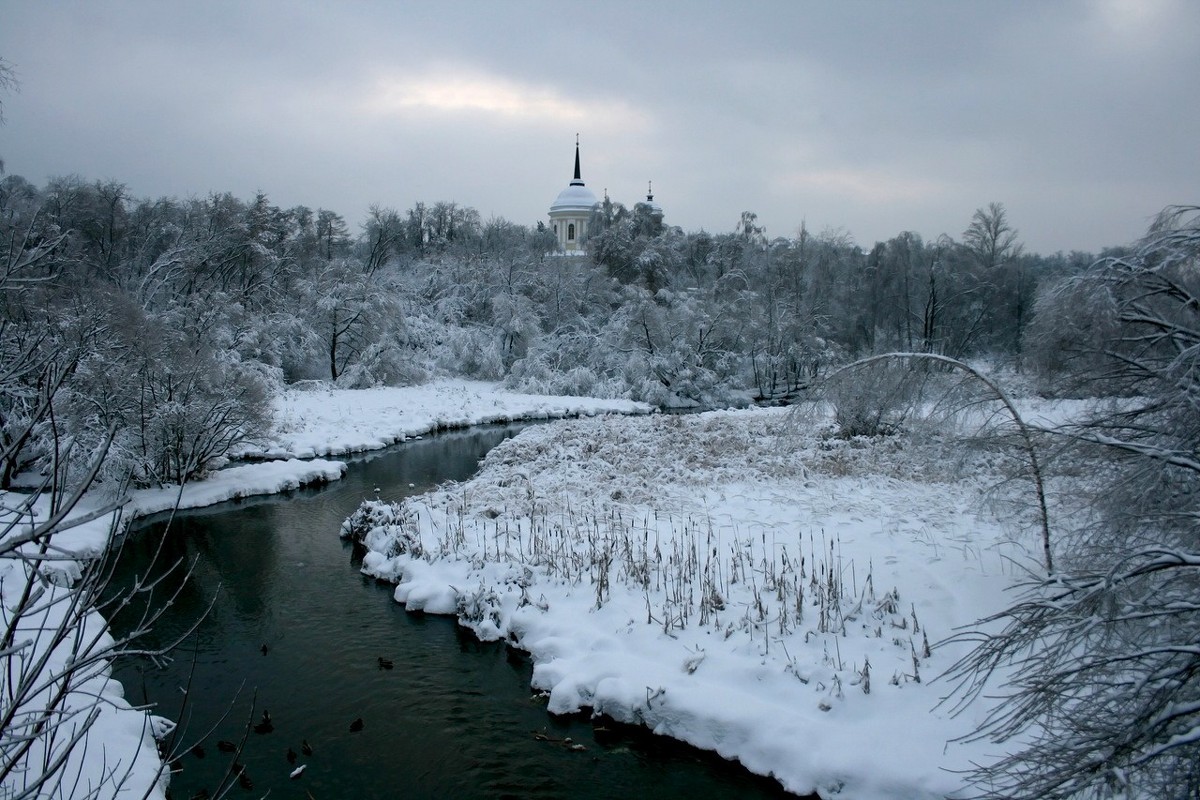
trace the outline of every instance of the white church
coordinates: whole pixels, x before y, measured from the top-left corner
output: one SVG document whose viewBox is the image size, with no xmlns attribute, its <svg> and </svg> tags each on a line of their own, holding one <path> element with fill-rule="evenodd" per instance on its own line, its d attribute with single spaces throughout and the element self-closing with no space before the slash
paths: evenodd
<svg viewBox="0 0 1200 800">
<path fill-rule="evenodd" d="M 579 143 L 577 134 L 573 178 L 566 188 L 560 192 L 549 210 L 549 216 L 551 229 L 558 239 L 559 247 L 565 254 L 584 255 L 583 240 L 587 237 L 589 220 L 594 207 L 599 202 L 594 194 L 585 184 L 581 177 Z M 654 203 L 652 189 L 647 194 L 646 201 L 658 218 L 662 219 L 662 208 Z"/>
</svg>

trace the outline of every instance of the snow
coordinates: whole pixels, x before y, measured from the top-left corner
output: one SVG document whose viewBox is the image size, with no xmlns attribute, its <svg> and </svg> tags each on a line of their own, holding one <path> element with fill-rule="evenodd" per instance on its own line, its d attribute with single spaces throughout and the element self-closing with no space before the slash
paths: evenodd
<svg viewBox="0 0 1200 800">
<path fill-rule="evenodd" d="M 572 212 L 584 214 L 589 214 L 598 201 L 594 193 L 584 185 L 582 181 L 576 183 L 574 181 L 561 191 L 550 208 L 550 214 Z"/>
<path fill-rule="evenodd" d="M 502 390 L 495 384 L 478 381 L 446 379 L 419 386 L 350 390 L 335 389 L 324 383 L 311 388 L 289 387 L 275 400 L 276 428 L 266 445 L 244 451 L 245 455 L 306 458 L 335 455 L 376 449 L 441 430 L 521 420 L 544 420 L 609 413 L 646 414 L 652 410 L 649 405 L 628 400 L 522 394 Z"/>
<path fill-rule="evenodd" d="M 607 413 L 646 414 L 651 407 L 630 401 L 514 394 L 482 382 L 448 380 L 423 386 L 364 390 L 288 389 L 276 401 L 276 430 L 263 438 L 265 445 L 239 454 L 279 459 L 227 467 L 186 485 L 132 490 L 116 521 L 111 513 L 69 528 L 55 536 L 54 543 L 64 554 L 85 557 L 98 555 L 129 520 L 175 508 L 196 508 L 254 495 L 277 493 L 341 478 L 346 468 L 343 462 L 312 458 L 379 448 L 439 430 L 523 419 L 551 419 Z M 165 797 L 166 782 L 154 741 L 172 723 L 129 705 L 106 665 L 77 688 L 70 701 L 82 708 L 93 695 L 100 698 L 99 715 L 67 774 L 83 776 L 80 785 L 95 788 L 97 797 Z M 54 625 L 64 604 L 49 601 L 67 595 L 64 587 L 81 577 L 79 565 L 68 558 L 42 564 L 50 583 L 45 624 Z M 44 496 L 23 511 L 9 535 L 18 535 L 30 522 L 47 519 L 50 506 Z M 28 495 L 0 491 L 0 530 L 17 515 Z M 72 520 L 103 510 L 112 498 L 102 490 L 86 495 L 72 513 Z M 0 594 L 7 610 L 18 576 L 8 574 L 24 567 L 16 562 L 2 562 L 0 568 Z M 96 652 L 112 643 L 99 616 L 92 613 L 85 623 L 97 636 Z M 68 653 L 52 653 L 51 665 L 64 663 Z M 0 796 L 10 787 L 0 785 Z"/>
<path fill-rule="evenodd" d="M 942 797 L 960 788 L 955 772 L 998 755 L 985 743 L 954 742 L 972 730 L 984 707 L 956 716 L 937 704 L 951 687 L 931 680 L 965 652 L 963 643 L 925 649 L 1000 607 L 1021 563 L 1036 569 L 1036 532 L 994 519 L 983 499 L 993 480 L 981 472 L 986 464 L 902 438 L 844 441 L 819 428 L 802 428 L 786 410 L 756 410 L 677 417 L 582 420 L 529 429 L 491 451 L 477 477 L 394 505 L 370 500 L 342 528 L 368 546 L 363 572 L 396 582 L 395 599 L 409 609 L 454 614 L 482 639 L 504 639 L 532 653 L 534 687 L 545 692 L 551 714 L 589 709 L 735 758 L 752 771 L 775 776 L 789 791 L 866 799 Z"/>
<path fill-rule="evenodd" d="M 64 742 L 87 729 L 88 713 L 96 713 L 86 739 L 68 755 L 62 770 L 67 787 L 74 783 L 80 796 L 165 798 L 165 785 L 154 737 L 174 724 L 132 707 L 125 699 L 123 686 L 111 677 L 106 661 L 82 669 L 62 705 L 61 724 L 51 751 L 47 754 L 44 741 L 36 738 L 29 752 L 18 762 L 18 768 L 0 786 L 0 796 L 15 796 L 25 785 L 26 775 L 37 776 L 36 765 L 61 753 Z M 17 651 L 4 659 L 7 669 L 6 686 L 16 686 L 25 670 L 36 670 L 40 676 L 61 676 L 70 659 L 103 653 L 113 643 L 99 614 L 89 613 L 80 629 L 79 646 L 71 637 L 46 652 L 48 635 L 70 611 L 66 589 L 50 584 L 36 604 L 37 610 L 22 616 L 13 632 Z M 7 629 L 13 621 L 12 605 L 24 582 L 24 563 L 4 560 L 0 565 L 0 623 Z M 43 707 L 56 682 L 36 683 L 33 694 L 18 705 L 27 713 Z M 31 724 L 34 717 L 18 714 L 10 730 L 15 734 L 22 724 Z M 50 798 L 52 786 L 46 786 L 36 796 Z M 37 663 L 38 658 L 46 658 L 44 666 Z"/>
</svg>

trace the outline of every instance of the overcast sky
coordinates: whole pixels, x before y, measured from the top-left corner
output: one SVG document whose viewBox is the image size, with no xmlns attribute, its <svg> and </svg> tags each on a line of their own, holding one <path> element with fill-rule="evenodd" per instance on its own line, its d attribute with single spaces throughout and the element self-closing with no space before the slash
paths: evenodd
<svg viewBox="0 0 1200 800">
<path fill-rule="evenodd" d="M 906 230 L 959 237 L 977 207 L 1001 201 L 1028 248 L 1036 252 L 1088 250 L 1130 242 L 1163 205 L 1200 202 L 1200 1 L 1130 0 L 1103 2 L 700 2 L 189 2 L 55 2 L 4 0 L 0 13 L 0 56 L 15 69 L 21 91 L 4 95 L 0 153 L 8 171 L 40 185 L 55 174 L 119 180 L 137 197 L 198 197 L 224 190 L 246 199 L 262 189 L 276 205 L 332 208 L 356 226 L 372 203 L 404 211 L 418 201 L 451 200 L 523 224 L 535 224 L 571 177 L 575 133 L 581 134 L 583 178 L 592 189 L 632 206 L 651 181 L 668 223 L 690 230 L 731 231 L 743 211 L 755 211 L 771 236 L 840 228 L 865 247 Z"/>
</svg>

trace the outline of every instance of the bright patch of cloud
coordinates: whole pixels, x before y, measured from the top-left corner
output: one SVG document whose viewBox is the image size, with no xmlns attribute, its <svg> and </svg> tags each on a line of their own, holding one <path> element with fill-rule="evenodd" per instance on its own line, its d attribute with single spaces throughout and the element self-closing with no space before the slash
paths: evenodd
<svg viewBox="0 0 1200 800">
<path fill-rule="evenodd" d="M 565 96 L 550 88 L 520 83 L 494 76 L 455 70 L 439 70 L 431 74 L 407 76 L 389 76 L 380 78 L 362 101 L 362 107 L 368 112 L 383 115 L 417 111 L 449 114 L 474 112 L 509 118 L 516 121 L 575 123 L 598 118 L 613 122 L 629 123 L 637 121 L 640 115 L 626 104 L 619 102 L 581 102 Z"/>
<path fill-rule="evenodd" d="M 1132 27 L 1142 27 L 1160 18 L 1168 8 L 1170 4 L 1161 0 L 1105 0 L 1099 4 L 1098 9 L 1102 17 L 1116 30 L 1122 31 Z"/>
<path fill-rule="evenodd" d="M 1176 0 L 1104 0 L 1095 7 L 1097 20 L 1100 24 L 1103 39 L 1111 45 L 1118 45 L 1128 48 L 1149 47 L 1159 40 L 1173 22 L 1181 19 L 1183 9 Z"/>
</svg>

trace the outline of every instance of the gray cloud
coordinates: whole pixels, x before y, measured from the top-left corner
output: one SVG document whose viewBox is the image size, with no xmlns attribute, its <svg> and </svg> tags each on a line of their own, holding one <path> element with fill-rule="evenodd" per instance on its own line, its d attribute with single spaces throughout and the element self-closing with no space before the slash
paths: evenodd
<svg viewBox="0 0 1200 800">
<path fill-rule="evenodd" d="M 962 233 L 975 207 L 1001 200 L 1031 250 L 1095 249 L 1139 236 L 1149 216 L 1170 202 L 1194 202 L 1200 174 L 1194 139 L 1200 120 L 1195 74 L 1200 73 L 1200 5 L 1182 0 L 1034 3 L 788 2 L 563 5 L 548 2 L 423 4 L 169 3 L 15 3 L 0 28 L 0 56 L 17 66 L 23 91 L 4 99 L 8 126 L 0 131 L 0 152 L 9 170 L 39 183 L 57 173 L 122 180 L 142 196 L 266 191 L 276 204 L 327 206 L 357 221 L 372 202 L 403 210 L 419 200 L 454 200 L 525 224 L 537 221 L 569 176 L 574 132 L 583 134 L 585 180 L 630 204 L 652 179 L 669 221 L 688 229 L 730 230 L 743 210 L 755 210 L 770 234 L 791 235 L 799 226 L 844 228 L 864 245 L 909 229 L 928 237 Z"/>
</svg>

